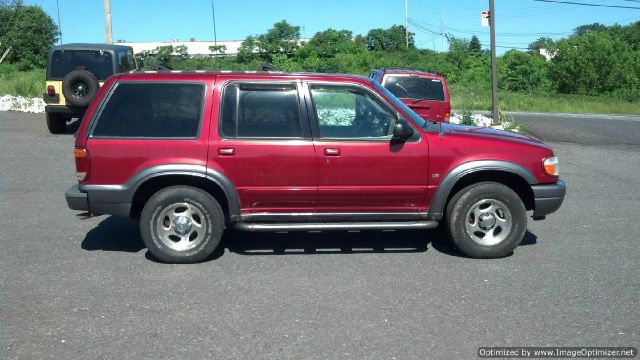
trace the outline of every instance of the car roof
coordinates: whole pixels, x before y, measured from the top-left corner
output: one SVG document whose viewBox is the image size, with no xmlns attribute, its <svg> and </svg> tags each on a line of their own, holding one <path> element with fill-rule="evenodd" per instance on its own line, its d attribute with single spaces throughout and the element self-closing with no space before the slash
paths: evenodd
<svg viewBox="0 0 640 360">
<path fill-rule="evenodd" d="M 51 47 L 52 52 L 54 50 L 88 50 L 96 49 L 99 50 L 129 50 L 133 49 L 130 46 L 99 43 L 91 44 L 93 43 L 71 43 L 67 44 L 59 45 Z"/>
<path fill-rule="evenodd" d="M 359 75 L 343 74 L 314 73 L 310 72 L 293 72 L 271 71 L 242 71 L 220 70 L 216 71 L 200 70 L 187 71 L 179 70 L 157 70 L 152 71 L 132 71 L 121 74 L 119 80 L 158 80 L 162 79 L 191 80 L 211 79 L 218 76 L 233 77 L 240 79 L 253 79 L 257 78 L 272 79 L 286 79 L 288 80 L 302 78 L 310 80 L 322 81 L 324 80 L 328 81 L 370 83 L 373 81 L 367 77 Z"/>
<path fill-rule="evenodd" d="M 379 69 L 374 69 L 380 71 L 387 74 L 407 74 L 407 75 L 411 74 L 424 75 L 437 76 L 441 77 L 444 75 L 440 72 L 439 72 L 431 70 L 427 70 L 405 69 L 388 69 L 383 68 Z"/>
</svg>

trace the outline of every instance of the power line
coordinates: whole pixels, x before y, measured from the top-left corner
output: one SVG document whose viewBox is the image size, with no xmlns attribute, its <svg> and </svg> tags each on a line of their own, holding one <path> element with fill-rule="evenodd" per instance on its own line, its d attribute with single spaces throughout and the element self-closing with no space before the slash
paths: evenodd
<svg viewBox="0 0 640 360">
<path fill-rule="evenodd" d="M 619 5 L 605 5 L 601 4 L 585 3 L 569 1 L 551 0 L 533 0 L 538 2 L 557 3 L 575 5 L 585 6 L 598 7 L 615 8 L 640 10 L 640 7 L 636 7 Z"/>
</svg>

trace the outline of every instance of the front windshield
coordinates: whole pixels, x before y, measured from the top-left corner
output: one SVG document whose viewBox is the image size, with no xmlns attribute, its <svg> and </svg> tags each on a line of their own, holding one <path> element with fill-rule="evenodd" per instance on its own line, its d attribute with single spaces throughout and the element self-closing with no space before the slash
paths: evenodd
<svg viewBox="0 0 640 360">
<path fill-rule="evenodd" d="M 387 89 L 380 85 L 378 82 L 372 81 L 372 84 L 380 91 L 399 108 L 400 108 L 402 112 L 408 116 L 414 123 L 422 128 L 424 128 L 427 122 L 417 114 L 410 108 Z"/>
</svg>

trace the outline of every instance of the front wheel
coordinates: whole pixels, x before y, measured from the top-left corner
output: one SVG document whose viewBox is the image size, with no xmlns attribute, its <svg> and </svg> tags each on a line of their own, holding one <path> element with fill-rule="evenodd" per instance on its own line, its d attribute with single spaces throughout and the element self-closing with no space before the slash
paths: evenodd
<svg viewBox="0 0 640 360">
<path fill-rule="evenodd" d="M 519 196 L 507 186 L 492 182 L 485 182 L 472 185 L 463 189 L 452 198 L 447 207 L 447 231 L 451 239 L 458 249 L 468 256 L 476 258 L 490 258 L 503 257 L 511 254 L 523 239 L 527 226 L 527 216 L 525 207 Z"/>
<path fill-rule="evenodd" d="M 209 193 L 196 188 L 184 186 L 174 186 L 159 191 L 148 200 L 143 209 L 140 220 L 140 229 L 142 238 L 149 251 L 160 261 L 168 263 L 193 263 L 202 261 L 208 258 L 219 245 L 224 229 L 224 214 L 219 204 Z"/>
</svg>

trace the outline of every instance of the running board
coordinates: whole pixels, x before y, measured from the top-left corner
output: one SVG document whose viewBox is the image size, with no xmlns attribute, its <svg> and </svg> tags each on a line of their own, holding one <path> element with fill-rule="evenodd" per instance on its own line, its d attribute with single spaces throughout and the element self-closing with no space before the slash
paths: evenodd
<svg viewBox="0 0 640 360">
<path fill-rule="evenodd" d="M 343 222 L 321 223 L 256 223 L 238 222 L 234 224 L 235 229 L 244 231 L 257 232 L 288 231 L 318 231 L 341 230 L 345 231 L 354 230 L 391 230 L 414 229 L 432 229 L 438 227 L 438 221 L 431 221 L 395 222 Z"/>
</svg>

